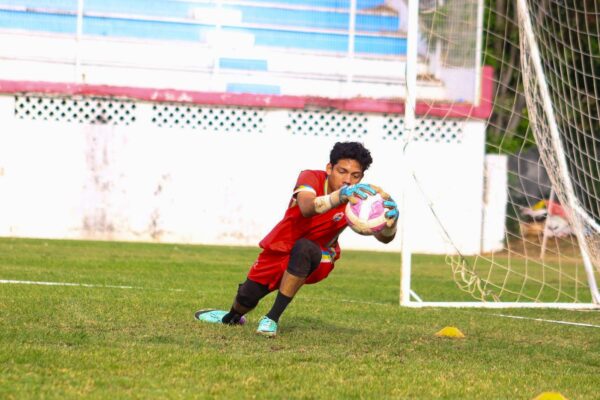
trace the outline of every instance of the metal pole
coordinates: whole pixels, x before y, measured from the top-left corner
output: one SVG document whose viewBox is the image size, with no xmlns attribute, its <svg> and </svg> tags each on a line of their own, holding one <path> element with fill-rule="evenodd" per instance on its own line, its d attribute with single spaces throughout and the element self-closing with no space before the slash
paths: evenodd
<svg viewBox="0 0 600 400">
<path fill-rule="evenodd" d="M 216 0 L 216 8 L 215 6 L 217 16 L 215 26 L 214 32 L 214 36 L 213 40 L 211 44 L 213 52 L 213 75 L 218 75 L 220 71 L 220 65 L 219 65 L 221 54 L 221 48 L 224 44 L 221 43 L 222 25 L 223 24 L 222 17 L 222 0 Z"/>
<path fill-rule="evenodd" d="M 477 11 L 477 19 L 476 40 L 475 63 L 475 88 L 474 99 L 473 104 L 478 107 L 480 103 L 482 78 L 481 79 L 482 74 L 481 70 L 482 68 L 482 64 L 483 32 L 484 7 L 483 0 L 478 0 Z"/>
<path fill-rule="evenodd" d="M 547 232 L 548 222 L 550 215 L 549 213 L 550 209 L 550 204 L 554 201 L 555 195 L 554 190 L 552 187 L 550 194 L 548 202 L 546 205 L 546 218 L 544 222 L 543 234 L 542 241 L 540 256 L 540 259 L 543 260 L 545 256 L 545 254 L 547 243 Z"/>
<path fill-rule="evenodd" d="M 408 0 L 408 7 L 407 51 L 406 60 L 406 96 L 404 126 L 403 169 L 403 175 L 404 177 L 402 195 L 402 203 L 401 207 L 402 211 L 401 220 L 402 254 L 400 300 L 400 305 L 407 305 L 410 303 L 411 279 L 411 265 L 412 253 L 410 243 L 410 202 L 412 183 L 411 170 L 409 160 L 409 155 L 407 150 L 411 141 L 414 130 L 415 124 L 417 73 L 418 20 L 419 0 Z"/>
<path fill-rule="evenodd" d="M 353 79 L 353 72 L 352 72 L 355 49 L 356 20 L 357 0 L 350 0 L 349 26 L 348 33 L 348 39 L 347 60 L 348 60 L 347 67 L 347 82 L 351 83 Z"/>
<path fill-rule="evenodd" d="M 77 16 L 76 23 L 76 39 L 75 62 L 75 82 L 82 82 L 81 61 L 81 40 L 83 28 L 83 18 L 84 0 L 78 0 Z"/>
</svg>

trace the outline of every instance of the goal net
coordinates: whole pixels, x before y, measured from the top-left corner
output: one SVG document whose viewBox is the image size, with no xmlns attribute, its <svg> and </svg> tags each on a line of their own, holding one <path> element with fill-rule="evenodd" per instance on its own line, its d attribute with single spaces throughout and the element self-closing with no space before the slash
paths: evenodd
<svg viewBox="0 0 600 400">
<path fill-rule="evenodd" d="M 440 230 L 456 251 L 446 257 L 456 285 L 465 292 L 464 301 L 445 301 L 419 284 L 418 271 L 412 270 L 410 276 L 403 275 L 404 283 L 401 303 L 415 306 L 436 305 L 459 306 L 517 307 L 599 307 L 597 282 L 600 271 L 599 246 L 600 223 L 599 116 L 598 99 L 600 94 L 599 11 L 597 2 L 527 1 L 495 1 L 479 2 L 479 17 L 476 1 L 433 1 L 429 8 L 420 8 L 420 28 L 427 33 L 425 59 L 445 70 L 470 68 L 478 52 L 443 50 L 455 48 L 476 48 L 463 36 L 465 31 L 473 31 L 479 22 L 482 28 L 481 54 L 483 63 L 494 66 L 493 112 L 487 121 L 486 153 L 500 156 L 500 163 L 486 162 L 488 174 L 505 160 L 508 166 L 508 181 L 505 235 L 502 239 L 504 250 L 473 256 L 462 255 L 442 221 L 438 220 Z M 434 215 L 440 206 L 422 187 L 418 173 L 413 175 L 412 183 L 417 189 L 419 201 L 426 201 Z M 494 202 L 493 198 L 485 197 L 485 203 Z"/>
</svg>

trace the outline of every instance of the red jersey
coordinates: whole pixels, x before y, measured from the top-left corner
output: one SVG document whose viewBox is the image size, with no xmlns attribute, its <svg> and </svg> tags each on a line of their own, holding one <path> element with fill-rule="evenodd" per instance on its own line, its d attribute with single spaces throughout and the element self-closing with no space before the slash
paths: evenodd
<svg viewBox="0 0 600 400">
<path fill-rule="evenodd" d="M 347 225 L 344 212 L 345 206 L 344 204 L 334 208 L 325 213 L 307 217 L 302 216 L 295 197 L 300 191 L 309 191 L 315 193 L 316 197 L 328 194 L 327 181 L 327 175 L 326 171 L 306 170 L 300 173 L 293 192 L 293 196 L 283 218 L 259 244 L 261 248 L 274 252 L 289 253 L 297 240 L 304 238 L 311 240 L 325 249 L 329 249 L 333 252 L 332 257 L 339 256 L 340 250 L 337 240 L 339 235 Z"/>
</svg>

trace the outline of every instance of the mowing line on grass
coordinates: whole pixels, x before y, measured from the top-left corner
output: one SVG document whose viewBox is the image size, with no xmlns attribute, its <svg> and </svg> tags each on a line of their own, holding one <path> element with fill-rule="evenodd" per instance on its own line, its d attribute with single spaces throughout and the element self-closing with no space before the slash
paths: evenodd
<svg viewBox="0 0 600 400">
<path fill-rule="evenodd" d="M 0 280 L 0 284 L 22 284 L 33 285 L 56 286 L 67 286 L 78 287 L 101 288 L 131 289 L 144 290 L 163 290 L 161 289 L 153 288 L 151 289 L 142 287 L 115 285 L 105 285 L 78 283 L 60 282 L 28 281 L 24 280 Z M 520 316 L 501 314 L 488 314 L 486 315 L 507 318 L 528 320 L 574 326 L 590 327 L 595 328 L 600 328 L 600 325 L 557 320 L 552 320 Z M 336 299 L 317 297 L 304 297 L 304 299 L 313 300 L 337 301 L 347 303 L 352 303 L 382 306 L 390 306 L 393 304 L 370 301 L 366 301 L 347 299 Z M 183 292 L 186 289 L 165 289 L 169 291 Z M 460 310 L 462 311 L 472 313 L 471 311 L 465 310 Z"/>
<path fill-rule="evenodd" d="M 541 322 L 551 323 L 574 326 L 590 327 L 595 328 L 600 328 L 600 325 L 567 321 L 545 319 L 521 316 L 510 315 L 494 313 L 488 313 L 484 315 L 492 316 L 517 319 L 530 320 Z M 348 303 L 354 303 L 371 305 L 390 306 L 394 306 L 397 304 L 383 303 L 379 302 L 367 301 L 344 299 L 337 299 L 337 301 Z M 312 297 L 307 299 L 320 300 L 331 301 L 335 299 L 317 297 Z M 474 311 L 457 309 L 456 310 L 468 313 L 474 313 Z"/>
<path fill-rule="evenodd" d="M 580 323 L 567 321 L 555 320 L 549 320 L 545 319 L 528 317 L 511 315 L 501 314 L 488 314 L 491 315 L 498 316 L 500 317 L 518 319 L 531 320 L 535 321 L 552 323 L 568 325 L 577 326 L 591 327 L 596 328 L 600 328 L 600 325 L 597 325 L 585 323 Z"/>
<path fill-rule="evenodd" d="M 56 286 L 71 286 L 78 287 L 101 288 L 130 289 L 145 290 L 166 290 L 164 289 L 152 288 L 148 288 L 132 286 L 112 285 L 89 284 L 81 283 L 59 282 L 30 281 L 24 280 L 0 280 L 0 284 L 22 284 L 33 285 Z M 186 291 L 183 289 L 165 289 L 171 291 L 181 292 Z"/>
</svg>

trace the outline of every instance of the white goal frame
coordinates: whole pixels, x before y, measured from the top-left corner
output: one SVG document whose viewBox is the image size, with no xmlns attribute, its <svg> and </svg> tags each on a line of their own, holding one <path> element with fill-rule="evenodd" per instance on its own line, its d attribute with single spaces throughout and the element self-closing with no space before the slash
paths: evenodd
<svg viewBox="0 0 600 400">
<path fill-rule="evenodd" d="M 581 229 L 577 229 L 578 242 L 591 295 L 591 303 L 561 302 L 537 302 L 529 301 L 517 302 L 459 301 L 455 302 L 447 301 L 425 301 L 411 288 L 412 256 L 410 241 L 410 223 L 404 217 L 401 222 L 402 250 L 402 258 L 400 284 L 400 297 L 399 302 L 401 306 L 417 308 L 426 307 L 479 308 L 501 309 L 506 308 L 544 308 L 567 309 L 600 309 L 600 297 L 589 252 Z M 403 169 L 405 187 L 403 192 L 401 208 L 405 217 L 410 209 L 410 202 L 409 193 L 416 193 L 410 188 L 416 185 L 415 179 L 411 175 L 411 168 L 408 164 L 411 135 L 415 120 L 416 88 L 416 72 L 419 0 L 408 0 L 409 15 L 407 49 L 407 96 L 405 112 L 405 127 L 407 131 L 403 157 L 406 164 Z M 567 189 L 570 208 L 579 214 L 583 211 L 574 195 L 573 186 L 567 171 L 567 167 L 551 102 L 540 58 L 539 51 L 532 27 L 526 0 L 518 0 L 517 5 L 519 17 L 524 22 L 523 26 L 525 38 L 532 51 L 531 56 L 535 71 L 541 84 L 541 89 L 543 100 L 543 107 L 548 116 L 553 143 L 558 156 L 561 177 Z M 589 220 L 589 216 L 585 215 L 581 218 Z M 482 26 L 478 21 L 478 30 Z"/>
</svg>

